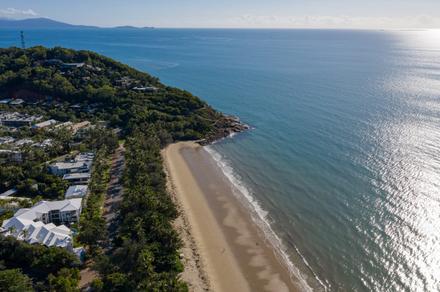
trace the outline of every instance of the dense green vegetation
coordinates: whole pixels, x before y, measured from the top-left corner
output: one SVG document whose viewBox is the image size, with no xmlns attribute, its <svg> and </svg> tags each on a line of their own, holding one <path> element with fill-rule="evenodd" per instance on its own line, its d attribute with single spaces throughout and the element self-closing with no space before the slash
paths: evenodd
<svg viewBox="0 0 440 292">
<path fill-rule="evenodd" d="M 96 291 L 187 291 L 187 285 L 178 277 L 183 269 L 178 250 L 182 244 L 171 223 L 177 216 L 177 211 L 167 191 L 160 150 L 168 144 L 179 140 L 211 139 L 228 134 L 229 120 L 202 101 L 188 92 L 163 85 L 158 79 L 108 58 L 89 51 L 77 51 L 61 48 L 34 47 L 26 50 L 16 48 L 0 49 L 0 96 L 24 98 L 29 104 L 14 106 L 0 104 L 0 110 L 15 111 L 44 116 L 44 118 L 75 122 L 88 120 L 96 124 L 103 122 L 108 127 L 98 127 L 87 132 L 78 146 L 74 137 L 61 133 L 55 139 L 58 143 L 53 153 L 30 151 L 35 157 L 24 163 L 0 166 L 0 190 L 17 185 L 21 194 L 59 198 L 66 186 L 62 180 L 45 172 L 45 162 L 60 154 L 75 150 L 81 151 L 94 150 L 97 154 L 89 195 L 79 224 L 79 235 L 74 242 L 86 245 L 100 277 L 93 281 L 91 288 Z M 0 237 L 0 289 L 4 283 L 15 277 L 23 291 L 30 290 L 30 282 L 35 290 L 75 291 L 78 280 L 77 263 L 69 256 L 56 249 L 29 245 Z M 118 228 L 111 244 L 104 249 L 101 243 L 107 235 L 101 209 L 108 180 L 108 162 L 105 158 L 117 147 L 117 137 L 112 129 L 120 129 L 120 137 L 126 141 L 126 164 L 123 181 L 124 192 L 118 218 Z M 18 138 L 30 135 L 43 135 L 24 128 L 16 132 L 5 134 Z M 62 64 L 84 62 L 85 66 L 77 67 Z M 134 86 L 150 88 L 147 90 L 136 90 Z M 40 263 L 41 256 L 45 259 L 45 263 Z M 53 266 L 46 265 L 53 262 Z"/>
<path fill-rule="evenodd" d="M 103 147 L 97 152 L 94 163 L 91 181 L 89 184 L 89 194 L 87 198 L 86 204 L 82 211 L 79 226 L 80 234 L 79 232 L 78 241 L 88 247 L 88 253 L 93 255 L 98 254 L 100 249 L 99 242 L 105 239 L 106 233 L 106 227 L 104 218 L 102 216 L 102 208 L 108 183 L 110 166 L 109 155 L 114 149 L 108 149 L 107 147 Z"/>
<path fill-rule="evenodd" d="M 20 269 L 8 269 L 0 271 L 0 291 L 11 292 L 27 292 L 34 291 L 32 287 L 32 282 L 30 278 L 22 273 Z"/>
<path fill-rule="evenodd" d="M 162 168 L 162 161 L 160 153 L 160 142 L 152 129 L 142 132 L 136 130 L 126 142 L 126 168 L 124 176 L 124 197 L 120 212 L 120 221 L 118 233 L 111 251 L 108 255 L 102 256 L 97 266 L 103 276 L 103 291 L 186 291 L 186 285 L 180 281 L 178 275 L 183 269 L 179 259 L 178 249 L 181 243 L 176 232 L 172 227 L 171 223 L 177 216 L 176 208 L 166 190 L 166 178 Z"/>
<path fill-rule="evenodd" d="M 39 245 L 31 245 L 14 239 L 9 237 L 8 238 L 0 237 L 0 291 L 31 291 L 34 289 L 38 291 L 76 291 L 68 287 L 76 287 L 79 280 L 78 268 L 80 264 L 76 256 L 61 248 L 49 248 Z M 29 285 L 33 281 L 33 288 Z M 9 289 L 4 289 L 1 287 L 9 287 Z M 18 290 L 13 290 L 14 286 Z"/>
<path fill-rule="evenodd" d="M 202 138 L 215 128 L 215 122 L 222 116 L 196 97 L 185 91 L 163 85 L 154 77 L 108 58 L 89 51 L 77 51 L 61 48 L 47 49 L 43 47 L 35 47 L 25 50 L 16 48 L 0 49 L 0 94 L 8 95 L 26 90 L 26 95 L 50 96 L 57 100 L 74 104 L 78 103 L 84 107 L 94 105 L 94 117 L 110 122 L 112 126 L 121 127 L 129 133 L 137 126 L 154 124 L 165 140 L 197 139 Z M 131 80 L 133 86 L 154 86 L 159 90 L 152 92 L 140 92 L 132 90 L 124 86 L 119 85 L 118 80 L 125 77 Z M 44 62 L 51 59 L 56 59 L 66 62 L 85 62 L 87 66 L 65 70 L 58 65 Z M 65 119 L 77 116 L 72 109 L 67 109 Z"/>
<path fill-rule="evenodd" d="M 21 132 L 26 132 L 28 129 L 21 129 L 16 132 L 6 134 L 15 138 L 30 137 L 36 141 L 44 139 L 52 139 L 54 144 L 52 147 L 43 149 L 39 148 L 24 147 L 20 150 L 23 152 L 23 163 L 0 163 L 0 193 L 14 186 L 18 191 L 18 195 L 33 198 L 41 198 L 54 200 L 63 198 L 68 185 L 62 178 L 52 175 L 47 172 L 47 162 L 64 154 L 74 150 L 81 151 L 96 151 L 102 148 L 113 149 L 118 145 L 117 137 L 112 130 L 99 127 L 85 131 L 78 147 L 72 147 L 71 143 L 78 142 L 67 131 L 63 130 L 42 132 L 35 134 L 31 132 L 26 136 Z"/>
</svg>

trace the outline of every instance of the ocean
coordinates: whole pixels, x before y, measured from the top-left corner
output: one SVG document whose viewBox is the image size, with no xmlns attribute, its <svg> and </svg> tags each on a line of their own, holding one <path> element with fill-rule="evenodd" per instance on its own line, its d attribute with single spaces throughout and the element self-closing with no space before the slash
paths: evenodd
<svg viewBox="0 0 440 292">
<path fill-rule="evenodd" d="M 431 30 L 407 31 L 291 30 L 154 29 L 148 30 L 113 29 L 97 30 L 75 30 L 25 30 L 26 45 L 62 46 L 96 51 L 159 77 L 164 83 L 190 91 L 221 111 L 238 116 L 252 127 L 251 131 L 225 139 L 207 148 L 224 172 L 249 200 L 249 205 L 257 208 L 261 219 L 270 224 L 269 236 L 274 231 L 279 244 L 308 286 L 316 291 L 440 291 L 440 31 Z M 20 32 L 0 29 L 0 47 L 20 46 Z"/>
</svg>

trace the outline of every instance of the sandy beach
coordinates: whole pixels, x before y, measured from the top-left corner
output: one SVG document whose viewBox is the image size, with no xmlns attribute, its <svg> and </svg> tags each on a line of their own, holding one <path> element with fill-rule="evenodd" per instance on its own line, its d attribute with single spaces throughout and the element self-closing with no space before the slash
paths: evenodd
<svg viewBox="0 0 440 292">
<path fill-rule="evenodd" d="M 298 287 L 285 266 L 278 261 L 274 251 L 252 219 L 249 213 L 233 194 L 232 187 L 208 153 L 199 145 L 190 142 L 173 144 L 167 147 L 163 152 L 164 159 L 169 180 L 169 187 L 181 212 L 181 216 L 175 224 L 181 235 L 185 246 L 182 250 L 185 270 L 181 278 L 190 284 L 190 291 L 299 291 Z"/>
</svg>

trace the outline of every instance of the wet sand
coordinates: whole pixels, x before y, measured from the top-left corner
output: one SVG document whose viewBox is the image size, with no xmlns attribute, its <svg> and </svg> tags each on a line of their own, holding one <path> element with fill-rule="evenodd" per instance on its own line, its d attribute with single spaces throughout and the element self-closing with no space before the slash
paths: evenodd
<svg viewBox="0 0 440 292">
<path fill-rule="evenodd" d="M 168 146 L 163 152 L 166 167 L 175 198 L 182 212 L 179 225 L 185 246 L 183 250 L 185 269 L 182 278 L 189 283 L 190 291 L 274 291 L 278 292 L 289 291 L 299 291 L 297 283 L 293 280 L 285 266 L 278 261 L 276 254 L 260 230 L 252 220 L 250 213 L 233 194 L 232 186 L 211 157 L 203 148 L 194 143 L 179 143 Z"/>
</svg>

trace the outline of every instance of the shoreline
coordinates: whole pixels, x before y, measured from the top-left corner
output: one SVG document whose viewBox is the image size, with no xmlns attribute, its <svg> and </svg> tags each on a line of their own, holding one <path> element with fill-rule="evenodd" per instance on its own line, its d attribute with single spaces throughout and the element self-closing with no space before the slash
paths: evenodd
<svg viewBox="0 0 440 292">
<path fill-rule="evenodd" d="M 252 219 L 251 215 L 233 194 L 233 190 L 231 184 L 221 171 L 210 154 L 199 145 L 192 142 L 183 142 L 170 145 L 162 152 L 170 189 L 181 214 L 176 223 L 176 228 L 181 235 L 184 246 L 182 250 L 185 269 L 181 278 L 187 282 L 191 291 L 301 291 L 299 283 L 293 279 L 288 269 L 278 260 L 276 252 L 263 233 Z"/>
</svg>

